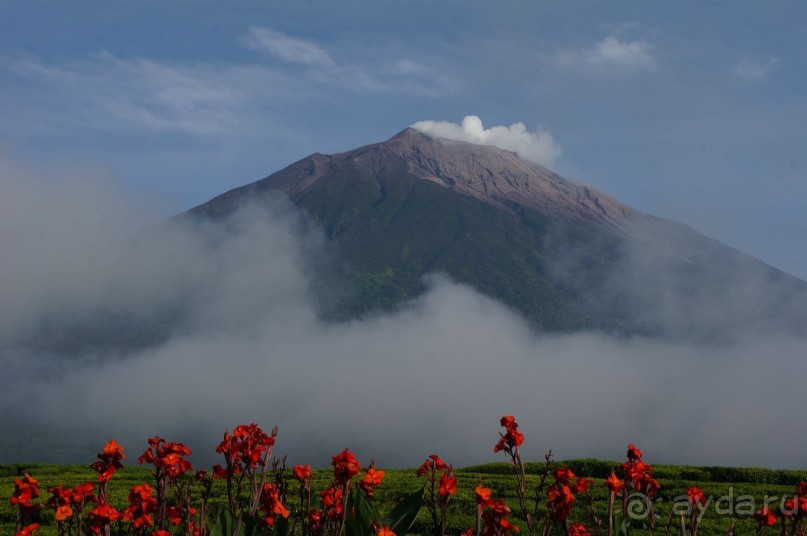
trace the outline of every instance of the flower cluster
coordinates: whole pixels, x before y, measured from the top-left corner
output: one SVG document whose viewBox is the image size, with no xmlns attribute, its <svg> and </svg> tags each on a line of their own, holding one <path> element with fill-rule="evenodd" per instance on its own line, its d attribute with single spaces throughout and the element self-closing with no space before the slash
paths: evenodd
<svg viewBox="0 0 807 536">
<path fill-rule="evenodd" d="M 374 493 L 375 487 L 381 485 L 385 474 L 384 470 L 375 469 L 375 462 L 372 460 L 370 466 L 366 469 L 365 474 L 359 484 L 360 487 L 364 492 L 367 497 L 372 497 Z"/>
<path fill-rule="evenodd" d="M 267 457 L 275 443 L 278 428 L 273 429 L 271 434 L 267 435 L 257 424 L 253 423 L 249 425 L 238 425 L 231 434 L 225 432 L 223 440 L 216 448 L 217 453 L 224 455 L 226 463 L 226 468 L 216 464 L 213 469 L 213 477 L 218 478 L 228 478 L 249 468 L 255 469 L 261 462 L 264 466 Z"/>
<path fill-rule="evenodd" d="M 510 522 L 506 517 L 512 512 L 502 500 L 495 500 L 491 499 L 491 489 L 483 487 L 480 485 L 475 488 L 478 517 L 483 523 L 485 536 L 502 536 L 511 534 L 514 532 L 519 532 L 519 528 Z"/>
<path fill-rule="evenodd" d="M 554 471 L 554 481 L 547 491 L 547 506 L 550 518 L 555 521 L 564 522 L 569 516 L 573 505 L 576 499 L 575 493 L 585 493 L 593 483 L 591 480 L 584 478 L 577 478 L 570 468 L 562 466 Z"/>
<path fill-rule="evenodd" d="M 148 463 L 154 465 L 159 475 L 165 475 L 170 479 L 174 480 L 178 478 L 186 472 L 191 470 L 191 463 L 185 457 L 191 455 L 191 450 L 183 444 L 174 442 L 168 443 L 163 439 L 159 437 L 153 437 L 148 440 L 148 448 L 137 460 L 138 464 Z"/>
<path fill-rule="evenodd" d="M 332 457 L 332 464 L 334 468 L 334 478 L 336 483 L 344 487 L 348 485 L 351 479 L 359 473 L 362 463 L 358 461 L 353 453 L 346 448 L 344 451 Z"/>
<path fill-rule="evenodd" d="M 31 534 L 38 528 L 38 524 L 34 523 L 29 523 L 29 519 L 40 510 L 41 506 L 32 502 L 40 496 L 39 482 L 25 472 L 23 478 L 15 480 L 14 487 L 14 491 L 10 499 L 11 505 L 17 507 L 17 532 L 19 533 L 27 530 Z"/>
<path fill-rule="evenodd" d="M 643 452 L 633 444 L 629 444 L 627 451 L 627 456 L 628 460 L 621 466 L 626 482 L 631 485 L 632 489 L 649 497 L 654 497 L 660 488 L 659 484 L 653 477 L 653 468 L 642 460 Z"/>
<path fill-rule="evenodd" d="M 121 446 L 113 439 L 102 448 L 102 452 L 97 455 L 99 461 L 90 466 L 99 473 L 98 478 L 98 482 L 102 484 L 109 482 L 117 470 L 123 467 L 122 462 L 126 457 Z"/>
<path fill-rule="evenodd" d="M 269 526 L 274 526 L 276 520 L 278 516 L 287 519 L 290 513 L 288 509 L 283 505 L 280 495 L 280 490 L 277 485 L 269 483 L 264 485 L 262 491 L 260 501 L 260 506 L 263 516 L 262 518 L 264 523 Z"/>
<path fill-rule="evenodd" d="M 135 530 L 139 529 L 146 526 L 150 527 L 154 525 L 153 514 L 157 507 L 157 500 L 154 494 L 154 489 L 148 484 L 142 484 L 132 487 L 129 493 L 129 505 L 121 514 L 121 520 L 132 523 Z"/>
<path fill-rule="evenodd" d="M 494 447 L 494 453 L 502 451 L 512 455 L 516 448 L 522 445 L 525 439 L 524 434 L 518 431 L 518 425 L 513 416 L 503 416 L 500 421 L 501 426 L 505 428 L 505 434 L 500 433 L 500 438 L 498 442 Z"/>
</svg>

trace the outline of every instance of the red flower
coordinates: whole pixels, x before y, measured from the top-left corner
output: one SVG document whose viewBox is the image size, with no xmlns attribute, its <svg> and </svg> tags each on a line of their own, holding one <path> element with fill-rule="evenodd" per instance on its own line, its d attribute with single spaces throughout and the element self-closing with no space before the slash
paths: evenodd
<svg viewBox="0 0 807 536">
<path fill-rule="evenodd" d="M 322 520 L 322 515 L 317 509 L 312 509 L 308 514 L 307 518 L 308 518 L 310 528 L 315 534 L 319 530 Z"/>
<path fill-rule="evenodd" d="M 297 479 L 301 482 L 312 477 L 311 466 L 309 465 L 298 465 L 293 467 L 293 473 Z"/>
<path fill-rule="evenodd" d="M 374 492 L 374 487 L 381 485 L 385 474 L 384 470 L 378 470 L 374 468 L 374 461 L 367 470 L 359 485 L 362 490 L 364 490 L 368 497 L 372 497 Z"/>
<path fill-rule="evenodd" d="M 565 485 L 570 484 L 571 480 L 575 478 L 575 475 L 570 468 L 565 466 L 561 466 L 555 471 L 554 476 L 555 480 L 560 483 Z"/>
<path fill-rule="evenodd" d="M 506 430 L 505 434 L 500 434 L 500 440 L 494 447 L 494 453 L 504 450 L 505 452 L 512 453 L 514 449 L 523 444 L 524 440 L 524 435 L 518 431 L 518 425 L 513 416 L 505 416 L 501 418 L 500 423 Z"/>
<path fill-rule="evenodd" d="M 34 523 L 28 525 L 24 527 L 19 531 L 15 533 L 15 536 L 35 536 L 35 531 L 39 528 L 39 524 Z"/>
<path fill-rule="evenodd" d="M 594 485 L 594 481 L 581 477 L 575 481 L 573 488 L 575 493 L 586 493 L 591 486 Z"/>
<path fill-rule="evenodd" d="M 136 530 L 144 526 L 153 526 L 154 523 L 152 515 L 155 511 L 157 506 L 157 499 L 153 496 L 154 490 L 149 484 L 140 484 L 131 488 L 128 496 L 129 502 L 129 506 L 120 514 L 120 519 L 126 522 L 131 522 Z"/>
<path fill-rule="evenodd" d="M 771 526 L 775 525 L 778 519 L 774 513 L 766 506 L 763 506 L 752 516 L 760 525 Z"/>
<path fill-rule="evenodd" d="M 93 532 L 100 535 L 102 528 L 109 526 L 112 522 L 117 521 L 120 517 L 120 513 L 108 504 L 103 504 L 98 506 L 89 512 L 90 520 L 90 527 Z"/>
<path fill-rule="evenodd" d="M 500 420 L 500 425 L 507 429 L 519 427 L 515 420 L 515 416 L 503 416 Z"/>
<path fill-rule="evenodd" d="M 102 447 L 102 452 L 97 455 L 100 460 L 90 466 L 99 473 L 98 480 L 99 483 L 105 483 L 109 482 L 117 470 L 123 468 L 122 460 L 126 458 L 122 448 L 114 438 Z"/>
<path fill-rule="evenodd" d="M 377 535 L 378 536 L 396 536 L 396 534 L 387 526 L 383 526 L 378 530 Z"/>
<path fill-rule="evenodd" d="M 547 491 L 549 516 L 556 521 L 565 521 L 568 517 L 575 500 L 575 498 L 569 486 L 556 481 Z"/>
<path fill-rule="evenodd" d="M 484 522 L 486 536 L 501 536 L 513 532 L 518 532 L 519 528 L 508 521 L 506 518 L 511 512 L 504 502 L 500 500 L 488 500 L 485 509 L 482 514 L 482 518 Z"/>
<path fill-rule="evenodd" d="M 280 497 L 280 489 L 274 484 L 264 484 L 260 499 L 260 505 L 264 515 L 263 521 L 270 526 L 274 525 L 277 516 L 288 518 L 290 513 L 288 509 L 282 504 Z"/>
<path fill-rule="evenodd" d="M 14 491 L 10 499 L 11 506 L 32 506 L 30 503 L 31 500 L 39 497 L 39 490 L 38 488 L 39 482 L 27 473 L 25 473 L 23 478 L 15 480 Z"/>
<path fill-rule="evenodd" d="M 800 497 L 806 497 L 807 495 L 807 482 L 803 481 L 801 481 L 796 487 L 796 495 Z"/>
<path fill-rule="evenodd" d="M 337 482 L 345 486 L 348 484 L 352 477 L 359 473 L 361 463 L 357 460 L 352 452 L 346 449 L 341 453 L 332 457 L 332 464 L 334 467 L 334 476 Z"/>
<path fill-rule="evenodd" d="M 634 461 L 641 460 L 643 454 L 641 450 L 637 448 L 634 444 L 630 443 L 628 447 L 627 452 L 627 456 L 630 461 Z"/>
<path fill-rule="evenodd" d="M 417 471 L 417 476 L 428 473 L 431 471 L 438 471 L 447 469 L 448 465 L 436 454 L 431 454 L 426 460 Z"/>
<path fill-rule="evenodd" d="M 477 504 L 484 508 L 488 504 L 490 500 L 491 494 L 491 489 L 479 486 L 475 487 L 476 500 Z"/>
<path fill-rule="evenodd" d="M 439 494 L 444 497 L 447 495 L 454 495 L 457 490 L 457 482 L 456 478 L 452 475 L 450 470 L 442 474 L 440 484 L 439 490 Z"/>
<path fill-rule="evenodd" d="M 569 536 L 590 536 L 589 532 L 583 524 L 579 523 L 573 523 L 569 528 Z"/>
<path fill-rule="evenodd" d="M 340 516 L 343 510 L 342 499 L 342 490 L 333 486 L 332 486 L 320 493 L 325 509 L 326 518 L 327 517 L 331 518 Z"/>
<path fill-rule="evenodd" d="M 686 494 L 690 503 L 693 505 L 700 505 L 704 504 L 704 492 L 697 487 L 691 487 L 687 490 Z"/>
<path fill-rule="evenodd" d="M 620 480 L 616 476 L 613 471 L 612 471 L 610 476 L 606 479 L 605 483 L 608 488 L 611 492 L 615 494 L 620 492 L 624 488 L 625 484 Z"/>
</svg>

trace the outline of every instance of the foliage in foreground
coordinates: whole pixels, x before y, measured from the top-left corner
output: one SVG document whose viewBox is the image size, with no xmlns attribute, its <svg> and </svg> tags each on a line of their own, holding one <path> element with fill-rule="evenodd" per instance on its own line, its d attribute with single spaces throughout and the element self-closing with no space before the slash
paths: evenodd
<svg viewBox="0 0 807 536">
<path fill-rule="evenodd" d="M 650 466 L 643 461 L 643 452 L 630 444 L 624 464 L 585 459 L 555 464 L 549 452 L 542 463 L 524 463 L 519 450 L 525 439 L 513 417 L 501 418 L 503 430 L 493 452 L 504 452 L 509 462 L 455 469 L 434 454 L 415 471 L 383 471 L 372 462 L 362 470 L 362 465 L 348 449 L 333 457 L 333 471 L 313 470 L 307 464 L 286 468 L 285 458 L 273 457 L 277 429 L 266 435 L 256 424 L 238 426 L 216 447 L 224 462 L 208 471 L 192 472 L 187 446 L 152 437 L 137 463 L 152 468 L 123 467 L 124 449 L 113 440 L 106 444 L 91 467 L 0 466 L 0 496 L 9 498 L 0 509 L 0 533 L 22 535 L 189 535 L 402 536 L 406 534 L 482 536 L 529 535 L 598 536 L 667 535 L 756 534 L 780 532 L 781 536 L 803 534 L 807 508 L 807 485 L 801 472 L 709 467 Z"/>
</svg>

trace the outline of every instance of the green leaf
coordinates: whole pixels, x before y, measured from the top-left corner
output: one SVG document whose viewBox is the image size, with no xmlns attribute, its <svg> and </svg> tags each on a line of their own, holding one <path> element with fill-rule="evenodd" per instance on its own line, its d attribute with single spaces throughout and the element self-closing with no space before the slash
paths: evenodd
<svg viewBox="0 0 807 536">
<path fill-rule="evenodd" d="M 398 503 L 388 515 L 384 518 L 383 523 L 388 526 L 397 536 L 405 536 L 411 528 L 423 504 L 423 497 L 425 490 L 425 485 L 424 487 L 408 496 Z"/>
<path fill-rule="evenodd" d="M 381 516 L 376 508 L 360 491 L 353 489 L 349 495 L 347 505 L 347 514 L 345 522 L 345 526 L 346 536 L 373 536 L 372 526 L 372 521 L 381 522 Z"/>
<path fill-rule="evenodd" d="M 224 509 L 216 519 L 216 523 L 208 523 L 208 529 L 211 536 L 232 536 L 233 530 L 234 529 L 232 517 L 228 509 Z"/>
</svg>

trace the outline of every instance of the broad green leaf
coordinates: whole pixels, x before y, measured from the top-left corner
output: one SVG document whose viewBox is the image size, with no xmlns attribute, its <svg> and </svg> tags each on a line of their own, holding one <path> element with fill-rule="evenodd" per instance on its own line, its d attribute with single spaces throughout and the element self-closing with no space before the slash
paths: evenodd
<svg viewBox="0 0 807 536">
<path fill-rule="evenodd" d="M 388 526 L 397 536 L 405 536 L 411 528 L 422 506 L 425 487 L 424 487 L 405 498 L 395 506 L 391 512 L 384 518 L 383 523 Z"/>
</svg>

